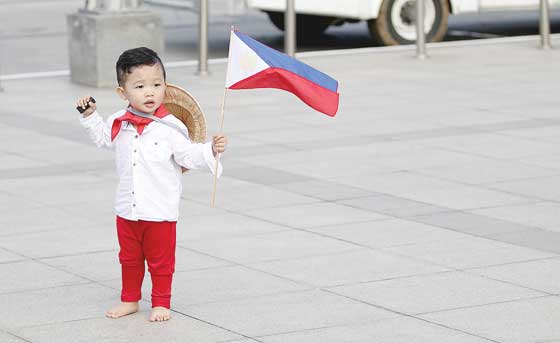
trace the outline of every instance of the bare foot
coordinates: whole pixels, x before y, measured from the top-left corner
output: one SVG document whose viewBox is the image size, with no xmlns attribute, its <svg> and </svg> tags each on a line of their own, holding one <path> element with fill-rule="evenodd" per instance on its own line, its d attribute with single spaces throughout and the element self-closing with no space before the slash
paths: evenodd
<svg viewBox="0 0 560 343">
<path fill-rule="evenodd" d="M 114 307 L 107 311 L 106 316 L 106 317 L 114 319 L 134 313 L 138 311 L 139 307 L 138 302 L 121 302 L 120 304 Z"/>
<path fill-rule="evenodd" d="M 156 321 L 160 322 L 162 321 L 166 321 L 170 319 L 170 310 L 164 307 L 153 307 L 151 312 L 150 319 L 148 319 L 152 322 Z"/>
</svg>

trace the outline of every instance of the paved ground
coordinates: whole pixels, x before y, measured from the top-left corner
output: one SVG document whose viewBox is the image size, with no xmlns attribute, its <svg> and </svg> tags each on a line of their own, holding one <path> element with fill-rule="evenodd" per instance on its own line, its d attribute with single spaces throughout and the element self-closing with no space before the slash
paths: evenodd
<svg viewBox="0 0 560 343">
<path fill-rule="evenodd" d="M 559 86 L 560 50 L 544 51 L 537 49 L 538 38 L 486 41 L 473 44 L 444 44 L 429 47 L 430 60 L 417 61 L 412 47 L 357 51 L 344 55 L 305 57 L 306 61 L 340 80 L 341 106 L 335 119 L 313 112 L 290 94 L 274 90 L 228 92 L 225 129 L 232 143 L 224 158 L 225 172 L 218 189 L 217 208 L 210 208 L 211 174 L 190 171 L 184 178 L 185 187 L 178 233 L 177 270 L 174 281 L 173 320 L 159 325 L 146 322 L 150 303 L 143 300 L 140 313 L 118 320 L 104 319 L 104 311 L 118 300 L 120 281 L 112 202 L 116 183 L 112 153 L 95 149 L 78 123 L 73 101 L 88 92 L 97 98 L 101 112 L 108 115 L 125 105 L 110 91 L 72 85 L 66 77 L 3 81 L 0 103 L 0 342 L 184 342 L 405 343 L 560 342 L 560 148 Z M 197 78 L 193 68 L 171 68 L 169 81 L 188 88 L 205 108 L 210 133 L 216 130 L 226 65 L 213 65 L 210 78 Z M 552 41 L 560 47 L 560 36 Z M 150 286 L 146 278 L 146 296 Z"/>
</svg>

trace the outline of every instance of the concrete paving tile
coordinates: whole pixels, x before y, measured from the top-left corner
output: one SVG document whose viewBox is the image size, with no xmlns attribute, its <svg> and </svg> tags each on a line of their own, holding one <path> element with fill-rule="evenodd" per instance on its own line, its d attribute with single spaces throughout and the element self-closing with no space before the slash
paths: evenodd
<svg viewBox="0 0 560 343">
<path fill-rule="evenodd" d="M 42 231 L 47 231 L 70 228 L 75 226 L 79 227 L 84 225 L 84 221 L 82 217 L 69 213 L 63 209 L 49 206 L 34 207 L 26 210 L 25 215 L 10 206 L 11 211 L 2 211 L 2 215 L 0 215 L 0 235 L 16 235 L 25 234 L 29 232 Z M 4 245 L 0 241 L 0 246 Z"/>
<path fill-rule="evenodd" d="M 13 236 L 8 239 L 4 239 L 0 242 L 0 246 L 8 250 L 30 257 L 38 258 L 45 257 L 52 257 L 101 251 L 113 250 L 117 249 L 118 245 L 114 227 L 89 227 L 79 228 L 80 227 L 68 230 L 58 230 L 30 233 Z"/>
<path fill-rule="evenodd" d="M 263 220 L 240 214 L 220 211 L 211 215 L 193 216 L 186 215 L 180 218 L 177 224 L 177 243 L 180 244 L 201 240 L 213 240 L 241 236 L 246 236 L 285 231 L 290 229 L 284 226 L 276 224 Z"/>
<path fill-rule="evenodd" d="M 12 315 L 0 317 L 0 325 L 10 330 L 26 326 L 32 326 L 91 318 L 103 318 L 107 310 L 118 302 L 120 297 L 119 292 L 100 285 L 88 284 L 82 284 L 16 293 L 0 294 L 0 301 L 3 305 L 4 311 Z"/>
<path fill-rule="evenodd" d="M 180 246 L 176 247 L 176 266 L 175 268 L 176 272 L 189 271 L 193 271 L 203 269 L 210 269 L 224 267 L 231 265 L 231 263 L 226 261 L 222 260 L 186 249 Z"/>
<path fill-rule="evenodd" d="M 560 204 L 555 202 L 537 202 L 537 203 L 503 206 L 469 211 L 473 213 L 504 220 L 532 227 L 545 228 L 557 227 L 560 226 Z"/>
<path fill-rule="evenodd" d="M 486 339 L 416 319 L 403 316 L 395 319 L 386 319 L 364 324 L 323 328 L 298 332 L 282 334 L 271 336 L 257 337 L 258 340 L 267 343 L 288 343 L 295 342 L 318 343 L 369 343 L 373 342 L 386 343 L 422 343 L 426 342 L 437 343 L 445 343 L 449 342 L 460 343 L 489 343 Z"/>
<path fill-rule="evenodd" d="M 495 341 L 511 343 L 532 342 L 545 342 L 557 340 L 560 336 L 560 327 L 554 324 L 560 320 L 560 298 L 552 296 L 529 299 L 525 299 L 498 304 L 495 304 L 422 315 L 421 317 L 430 321 L 489 338 Z"/>
<path fill-rule="evenodd" d="M 191 216 L 208 215 L 212 215 L 218 213 L 224 212 L 216 208 L 212 208 L 210 200 L 206 202 L 196 202 L 192 200 L 181 199 L 179 206 L 179 212 L 180 220 L 186 218 L 190 218 Z"/>
<path fill-rule="evenodd" d="M 372 195 L 372 192 L 358 188 L 348 186 L 321 180 L 310 180 L 312 181 L 289 183 L 278 185 L 276 187 L 293 193 L 305 195 L 313 198 L 317 198 L 323 200 L 332 201 L 341 199 L 345 199 L 361 197 Z"/>
<path fill-rule="evenodd" d="M 29 200 L 24 198 L 18 194 L 4 192 L 0 192 L 0 214 L 7 212 L 13 211 L 14 208 L 17 208 L 21 210 L 25 210 L 39 207 L 44 206 L 44 204 L 34 201 Z"/>
<path fill-rule="evenodd" d="M 389 195 L 399 196 L 401 194 L 407 194 L 411 191 L 422 192 L 429 189 L 446 189 L 461 186 L 456 182 L 443 180 L 409 171 L 399 171 L 389 173 L 376 175 L 373 178 L 370 173 L 357 174 L 350 178 L 344 178 L 337 181 L 343 184 L 350 185 Z M 405 196 L 403 198 L 413 199 Z"/>
<path fill-rule="evenodd" d="M 4 343 L 21 343 L 30 342 L 12 333 L 8 332 L 4 332 L 0 331 L 0 341 Z"/>
<path fill-rule="evenodd" d="M 162 323 L 150 323 L 147 319 L 150 313 L 146 311 L 115 320 L 104 318 L 91 318 L 75 321 L 59 322 L 47 325 L 26 327 L 18 330 L 18 334 L 32 342 L 51 343 L 88 343 L 92 342 L 119 343 L 133 342 L 138 343 L 167 342 L 171 343 L 190 342 L 210 343 L 239 338 L 242 336 L 183 315 L 178 313 L 173 313 L 170 321 Z"/>
<path fill-rule="evenodd" d="M 338 240 L 324 237 L 310 233 L 292 230 L 290 231 L 239 237 L 191 242 L 182 242 L 182 246 L 197 251 L 219 258 L 240 263 L 251 263 L 283 259 L 295 258 L 318 255 L 322 255 L 359 249 L 356 245 L 342 242 Z"/>
<path fill-rule="evenodd" d="M 327 179 L 336 183 L 345 183 L 344 181 L 356 175 L 363 174 L 368 174 L 370 175 L 394 172 L 398 171 L 397 168 L 385 166 L 373 163 L 355 163 L 355 159 L 347 162 L 341 161 L 337 162 L 336 168 L 333 167 L 333 159 L 327 159 L 315 162 L 305 162 L 301 164 L 290 164 L 283 167 L 281 169 L 307 177 L 307 180 L 312 179 Z M 359 184 L 349 184 L 352 186 L 359 188 L 364 188 Z M 297 180 L 292 181 L 296 182 Z"/>
<path fill-rule="evenodd" d="M 423 244 L 441 241 L 458 240 L 470 237 L 463 234 L 435 226 L 416 222 L 411 220 L 397 219 L 385 219 L 385 220 L 357 223 L 338 225 L 311 229 L 312 231 L 319 232 L 325 235 L 364 245 L 375 248 L 380 248 L 404 246 L 418 244 Z"/>
<path fill-rule="evenodd" d="M 517 137 L 510 137 L 494 134 L 480 133 L 482 134 L 464 135 L 459 135 L 452 137 L 425 139 L 421 143 L 428 146 L 445 148 L 449 150 L 475 154 L 483 156 L 501 159 L 508 159 L 521 158 L 550 153 L 558 153 L 555 144 L 539 142 L 528 139 L 521 139 Z"/>
<path fill-rule="evenodd" d="M 413 189 L 400 192 L 396 195 L 416 201 L 431 204 L 442 207 L 459 210 L 484 208 L 486 207 L 534 202 L 534 200 L 528 197 L 512 195 L 504 192 L 488 190 L 472 186 L 456 186 L 456 187 L 416 190 Z"/>
<path fill-rule="evenodd" d="M 57 146 L 46 146 L 36 151 L 27 152 L 26 155 L 44 162 L 51 164 L 70 164 L 71 168 L 77 165 L 85 162 L 87 163 L 95 161 L 99 162 L 105 169 L 115 171 L 114 160 L 114 152 L 110 150 L 100 149 L 91 144 L 86 145 L 74 142 L 65 141 Z M 64 154 L 60 154 L 61 149 L 64 149 Z"/>
<path fill-rule="evenodd" d="M 310 228 L 331 225 L 341 224 L 364 221 L 368 221 L 387 218 L 386 216 L 368 211 L 353 208 L 348 206 L 322 202 L 324 203 L 306 204 L 295 206 L 289 206 L 265 209 L 245 211 L 247 214 L 258 218 L 276 223 L 299 228 Z"/>
<path fill-rule="evenodd" d="M 177 286 L 173 294 L 173 307 L 180 308 L 188 308 L 192 305 L 216 302 L 224 302 L 247 298 L 252 298 L 269 294 L 285 293 L 309 289 L 309 287 L 301 284 L 241 266 L 226 267 L 195 271 L 179 272 L 175 273 L 173 282 Z"/>
<path fill-rule="evenodd" d="M 89 281 L 74 275 L 34 261 L 23 261 L 0 264 L 0 294 L 12 292 L 17 292 L 52 287 L 83 283 Z"/>
<path fill-rule="evenodd" d="M 0 169 L 2 170 L 18 168 L 31 168 L 43 166 L 47 165 L 47 163 L 38 161 L 31 158 L 24 157 L 15 155 L 14 153 L 0 153 Z"/>
<path fill-rule="evenodd" d="M 53 258 L 46 258 L 41 261 L 55 267 L 87 278 L 91 280 L 100 281 L 116 280 L 113 287 L 120 288 L 121 266 L 118 259 L 118 250 L 99 252 Z M 177 272 L 216 268 L 231 265 L 231 263 L 185 249 L 181 247 L 177 247 L 176 252 L 176 262 L 175 271 Z M 146 266 L 146 275 L 148 273 Z"/>
<path fill-rule="evenodd" d="M 309 330 L 324 327 L 396 317 L 397 315 L 388 311 L 317 290 L 285 294 L 233 301 L 191 306 L 183 310 L 188 314 L 200 319 L 210 321 L 215 324 L 252 337 L 294 331 Z"/>
<path fill-rule="evenodd" d="M 533 156 L 520 159 L 521 162 L 532 165 L 559 170 L 560 170 L 560 154 L 543 154 L 545 155 Z"/>
<path fill-rule="evenodd" d="M 250 210 L 275 207 L 290 205 L 317 203 L 319 199 L 273 188 L 271 186 L 255 185 L 256 186 L 247 187 L 237 192 L 231 192 L 226 195 L 228 196 L 222 196 L 216 199 L 216 207 L 231 211 L 242 212 Z"/>
<path fill-rule="evenodd" d="M 449 168 L 452 166 L 460 166 L 477 163 L 487 163 L 488 159 L 473 155 L 468 153 L 448 151 L 442 149 L 418 146 L 415 151 L 399 154 L 394 154 L 390 156 L 383 156 L 375 159 L 375 163 L 385 166 L 391 167 L 400 170 L 423 170 L 427 168 L 438 170 Z M 449 130 L 448 128 L 443 130 Z"/>
<path fill-rule="evenodd" d="M 479 236 L 492 236 L 496 234 L 522 231 L 532 229 L 530 227 L 509 221 L 503 220 L 466 212 L 459 212 L 454 212 L 440 213 L 423 216 L 415 216 L 412 220 L 443 228 Z"/>
<path fill-rule="evenodd" d="M 560 126 L 547 126 L 543 127 L 523 128 L 501 131 L 500 133 L 504 135 L 516 137 L 521 137 L 525 138 L 538 139 L 548 138 L 560 135 Z"/>
<path fill-rule="evenodd" d="M 84 277 L 90 280 L 100 281 L 120 278 L 121 272 L 121 267 L 118 258 L 118 248 L 117 250 L 87 253 L 62 257 L 48 258 L 41 259 L 41 261 L 49 265 Z"/>
<path fill-rule="evenodd" d="M 0 248 L 0 264 L 16 262 L 25 260 L 28 258 L 27 257 L 19 255 L 5 249 Z"/>
<path fill-rule="evenodd" d="M 253 268 L 318 287 L 352 284 L 362 282 L 420 274 L 427 274 L 447 270 L 449 269 L 439 266 L 368 249 L 360 249 L 360 250 L 336 254 L 262 263 L 249 265 Z"/>
<path fill-rule="evenodd" d="M 458 239 L 450 239 L 428 242 L 424 242 L 402 246 L 385 248 L 383 250 L 416 258 L 421 260 L 428 261 L 442 265 L 457 268 L 474 268 L 514 262 L 519 262 L 556 256 L 554 254 L 483 238 L 475 237 L 470 237 L 465 235 L 465 237 Z"/>
<path fill-rule="evenodd" d="M 338 201 L 338 203 L 345 204 L 357 208 L 364 209 L 383 214 L 396 217 L 412 217 L 412 216 L 450 211 L 451 209 L 420 202 L 390 195 L 375 195 L 370 197 L 365 197 L 353 199 L 349 199 Z"/>
<path fill-rule="evenodd" d="M 560 294 L 560 261 L 557 257 L 551 259 L 547 259 L 508 264 L 500 266 L 474 269 L 469 270 L 470 273 L 475 273 L 493 279 L 505 281 L 514 284 L 540 291 L 555 294 Z"/>
<path fill-rule="evenodd" d="M 560 191 L 555 187 L 551 187 L 551 185 L 557 185 L 560 181 L 560 176 L 555 176 L 541 177 L 537 177 L 493 184 L 489 186 L 494 189 L 501 190 L 536 198 L 554 201 L 560 201 Z"/>
<path fill-rule="evenodd" d="M 327 129 L 321 126 L 309 125 L 292 128 L 288 130 L 280 130 L 276 129 L 270 130 L 275 133 L 273 134 L 269 131 L 263 130 L 251 133 L 250 138 L 263 142 L 271 144 L 282 144 L 288 142 L 295 142 L 304 144 L 308 141 L 320 138 L 333 139 L 333 136 L 343 140 L 351 139 L 355 134 L 356 132 L 345 126 L 335 123 L 333 124 L 337 126 L 337 130 Z"/>
<path fill-rule="evenodd" d="M 74 174 L 61 173 L 45 175 L 39 175 L 31 177 L 13 177 L 5 179 L 5 178 L 0 179 L 0 189 L 11 194 L 17 195 L 21 192 L 36 192 L 44 188 L 50 188 L 57 186 L 62 189 L 74 186 L 98 182 L 104 179 L 95 173 L 86 173 Z M 62 166 L 58 165 L 55 167 L 58 168 Z"/>
<path fill-rule="evenodd" d="M 278 184 L 292 182 L 299 182 L 308 180 L 308 177 L 294 173 L 279 169 L 276 169 L 265 166 L 245 165 L 246 166 L 234 167 L 229 170 L 228 175 L 229 176 L 237 179 L 259 184 L 268 185 Z"/>
<path fill-rule="evenodd" d="M 241 160 L 254 165 L 258 165 L 267 166 L 280 169 L 288 168 L 292 165 L 297 165 L 299 166 L 307 164 L 313 166 L 326 160 L 333 160 L 340 161 L 339 164 L 350 163 L 358 158 L 362 158 L 366 160 L 374 160 L 381 157 L 386 157 L 398 154 L 411 153 L 417 150 L 419 146 L 405 142 L 380 141 L 356 146 L 357 141 L 351 140 L 352 146 L 346 146 L 341 142 L 337 141 L 335 146 L 324 149 L 318 149 L 308 150 L 304 149 L 300 146 L 298 150 L 274 154 L 257 156 L 249 158 L 242 158 Z M 337 165 L 334 169 L 341 167 Z"/>
<path fill-rule="evenodd" d="M 544 293 L 462 272 L 446 272 L 436 274 L 415 276 L 330 288 L 331 291 L 378 306 L 407 314 L 416 314 L 482 305 L 486 304 L 539 296 L 544 295 Z"/>
<path fill-rule="evenodd" d="M 418 170 L 420 173 L 449 180 L 461 182 L 474 185 L 487 184 L 492 184 L 500 182 L 529 178 L 539 178 L 558 174 L 558 170 L 528 165 L 515 161 L 507 161 L 486 159 L 475 163 L 423 169 Z"/>
<path fill-rule="evenodd" d="M 497 234 L 489 237 L 496 240 L 545 252 L 560 254 L 560 232 L 554 231 L 533 229 L 523 231 L 508 233 Z"/>
</svg>

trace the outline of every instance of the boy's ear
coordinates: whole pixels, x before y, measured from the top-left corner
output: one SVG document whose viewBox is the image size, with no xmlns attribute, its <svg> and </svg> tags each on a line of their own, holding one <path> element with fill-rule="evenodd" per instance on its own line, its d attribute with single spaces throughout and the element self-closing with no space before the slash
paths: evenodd
<svg viewBox="0 0 560 343">
<path fill-rule="evenodd" d="M 127 98 L 124 92 L 124 88 L 119 86 L 119 87 L 116 88 L 116 92 L 119 96 L 121 99 L 126 100 L 127 100 Z"/>
</svg>

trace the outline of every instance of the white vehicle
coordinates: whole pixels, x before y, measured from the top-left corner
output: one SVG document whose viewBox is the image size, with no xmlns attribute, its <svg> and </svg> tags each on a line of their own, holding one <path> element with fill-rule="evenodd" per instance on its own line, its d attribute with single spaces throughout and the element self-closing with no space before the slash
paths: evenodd
<svg viewBox="0 0 560 343">
<path fill-rule="evenodd" d="M 297 33 L 301 37 L 308 37 L 322 33 L 328 26 L 351 22 L 366 20 L 372 37 L 380 44 L 393 45 L 413 43 L 416 39 L 415 21 L 416 15 L 416 0 L 295 0 Z M 539 5 L 539 0 L 425 0 L 425 24 L 426 40 L 434 42 L 442 40 L 447 30 L 447 22 L 449 14 L 498 10 L 523 9 L 537 9 Z M 247 0 L 248 6 L 266 12 L 274 25 L 279 29 L 284 30 L 284 11 L 286 7 L 286 0 Z M 560 0 L 548 0 L 551 7 L 560 5 Z"/>
</svg>

